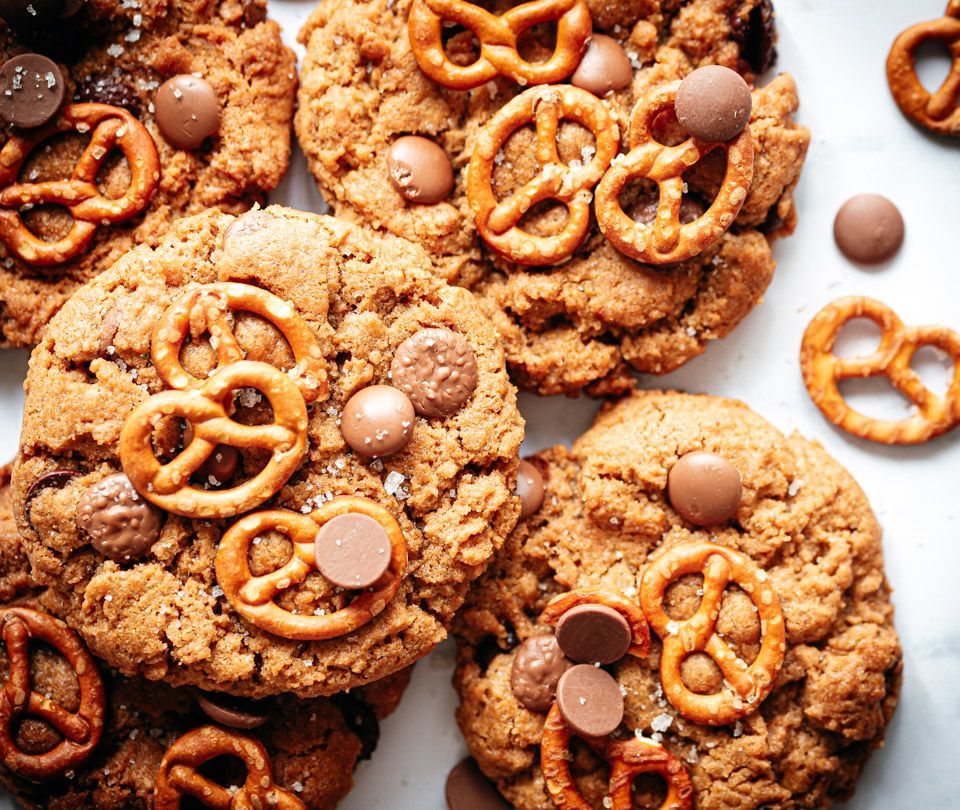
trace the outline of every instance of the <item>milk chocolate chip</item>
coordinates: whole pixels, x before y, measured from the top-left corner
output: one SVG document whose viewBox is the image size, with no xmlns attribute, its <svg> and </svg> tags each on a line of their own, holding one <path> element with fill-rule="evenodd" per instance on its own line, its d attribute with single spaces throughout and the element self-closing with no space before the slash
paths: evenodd
<svg viewBox="0 0 960 810">
<path fill-rule="evenodd" d="M 564 655 L 556 638 L 552 633 L 528 638 L 516 651 L 511 670 L 511 686 L 514 695 L 521 704 L 531 711 L 538 712 L 546 712 L 553 702 L 558 681 L 572 664 Z"/>
<path fill-rule="evenodd" d="M 624 702 L 620 687 L 611 675 L 604 670 L 588 664 L 580 664 L 571 668 L 560 678 L 557 688 L 557 704 L 565 723 L 577 735 L 587 737 L 602 737 L 612 733 L 621 725 L 624 713 Z"/>
<path fill-rule="evenodd" d="M 445 799 L 449 810 L 511 810 L 510 806 L 500 795 L 494 786 L 480 770 L 473 758 L 466 758 L 456 765 L 449 773 L 445 788 Z"/>
<path fill-rule="evenodd" d="M 674 464 L 668 475 L 668 497 L 671 504 L 686 521 L 701 526 L 714 526 L 725 522 L 738 512 L 742 495 L 741 474 L 729 460 L 716 454 L 703 451 L 694 451 L 685 455 Z"/>
<path fill-rule="evenodd" d="M 740 75 L 731 69 L 717 65 L 710 65 L 695 70 L 683 79 L 677 92 L 675 107 L 678 122 L 692 135 L 707 142 L 726 142 L 738 136 L 747 125 L 752 108 L 752 98 L 749 87 Z"/>
<path fill-rule="evenodd" d="M 624 656 L 629 648 L 632 640 L 632 632 L 629 624 L 622 614 L 606 605 L 596 604 L 583 604 L 572 608 L 562 615 L 556 626 L 556 637 L 560 647 L 569 659 L 581 663 L 611 664 Z"/>
<path fill-rule="evenodd" d="M 545 488 L 543 476 L 539 468 L 534 464 L 526 460 L 521 460 L 519 464 L 516 493 L 521 502 L 521 517 L 527 517 L 538 511 L 542 505 L 545 493 Z"/>
<path fill-rule="evenodd" d="M 159 537 L 161 525 L 159 512 L 136 491 L 124 473 L 115 473 L 104 478 L 87 488 L 79 500 L 76 515 L 77 525 L 90 536 L 93 547 L 104 556 L 118 562 L 134 559 L 143 555 Z"/>
<path fill-rule="evenodd" d="M 897 207 L 887 198 L 874 194 L 861 194 L 846 201 L 836 215 L 834 226 L 835 241 L 845 256 L 852 261 L 864 264 L 878 264 L 891 259 L 899 250 L 904 239 L 905 230 L 904 221 Z"/>
<path fill-rule="evenodd" d="M 620 90 L 629 86 L 633 77 L 633 69 L 629 58 L 622 46 L 614 39 L 606 35 L 594 34 L 588 43 L 580 63 L 571 78 L 571 83 L 601 98 L 611 92 Z"/>
<path fill-rule="evenodd" d="M 238 698 L 228 695 L 197 692 L 196 696 L 197 702 L 203 712 L 215 722 L 231 728 L 247 730 L 256 728 L 263 725 L 269 719 L 260 701 Z"/>
<path fill-rule="evenodd" d="M 173 77 L 162 84 L 155 95 L 155 121 L 163 137 L 176 149 L 191 150 L 199 148 L 206 138 L 217 133 L 220 123 L 220 105 L 215 91 L 207 81 L 189 74 L 182 74 Z"/>
<path fill-rule="evenodd" d="M 470 345 L 462 335 L 445 328 L 426 328 L 417 332 L 399 346 L 391 365 L 391 382 L 410 398 L 417 413 L 429 418 L 452 415 L 469 399 L 477 385 L 478 377 L 476 357 Z"/>
<path fill-rule="evenodd" d="M 388 173 L 393 184 L 402 196 L 413 203 L 434 204 L 448 198 L 453 190 L 454 178 L 451 161 L 442 148 L 430 139 L 419 136 L 403 136 L 394 141 L 390 147 L 387 157 Z"/>
<path fill-rule="evenodd" d="M 52 119 L 63 102 L 65 91 L 65 83 L 60 69 L 53 61 L 39 54 L 27 53 L 9 59 L 0 68 L 0 116 L 6 123 L 19 128 L 33 128 L 41 126 Z"/>
<path fill-rule="evenodd" d="M 414 405 L 403 392 L 389 385 L 374 385 L 360 390 L 347 401 L 341 416 L 341 431 L 345 441 L 358 454 L 367 457 L 379 457 L 398 452 L 410 441 L 415 421 Z"/>
<path fill-rule="evenodd" d="M 229 481 L 237 472 L 240 462 L 240 454 L 237 448 L 229 445 L 218 445 L 207 459 L 198 469 L 196 475 L 203 484 L 221 485 Z M 191 425 L 187 423 L 184 429 L 183 438 L 183 444 L 186 448 L 192 441 L 194 433 Z"/>
<path fill-rule="evenodd" d="M 392 550 L 388 534 L 377 521 L 363 514 L 349 513 L 337 516 L 326 522 L 318 531 L 315 541 L 315 554 L 317 567 L 323 577 L 336 586 L 353 589 L 360 589 L 372 586 L 383 576 L 390 564 Z"/>
</svg>

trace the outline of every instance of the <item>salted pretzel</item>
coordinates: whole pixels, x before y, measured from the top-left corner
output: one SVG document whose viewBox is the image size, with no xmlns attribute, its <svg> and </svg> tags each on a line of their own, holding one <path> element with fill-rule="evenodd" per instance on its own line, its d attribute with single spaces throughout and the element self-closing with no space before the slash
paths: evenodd
<svg viewBox="0 0 960 810">
<path fill-rule="evenodd" d="M 608 738 L 583 739 L 610 767 L 608 795 L 612 803 L 604 806 L 617 810 L 633 810 L 632 787 L 636 777 L 646 773 L 660 774 L 666 784 L 667 794 L 659 810 L 692 810 L 694 790 L 688 773 L 682 763 L 661 745 L 649 739 L 636 737 L 621 741 Z M 546 718 L 540 748 L 541 767 L 546 788 L 556 807 L 562 810 L 592 810 L 593 806 L 583 798 L 570 771 L 571 752 L 569 746 L 572 732 L 564 722 L 558 706 L 555 702 Z"/>
<path fill-rule="evenodd" d="M 942 135 L 960 136 L 960 0 L 951 0 L 942 18 L 917 24 L 903 31 L 895 40 L 888 55 L 886 68 L 889 86 L 896 103 L 905 116 L 920 126 Z M 950 72 L 938 90 L 932 94 L 922 86 L 916 72 L 915 54 L 919 46 L 932 40 L 947 45 L 952 58 Z"/>
<path fill-rule="evenodd" d="M 192 518 L 220 518 L 231 517 L 258 506 L 275 494 L 298 468 L 307 449 L 307 415 L 305 402 L 297 386 L 288 376 L 266 363 L 242 360 L 224 367 L 198 388 L 164 391 L 148 398 L 129 415 L 120 433 L 119 454 L 124 471 L 140 495 L 166 511 Z M 270 451 L 271 458 L 255 476 L 231 488 L 207 490 L 191 485 L 190 478 L 208 459 L 219 445 Z M 191 425 L 193 438 L 178 456 L 164 465 L 156 456 L 151 442 L 155 426 L 163 417 L 179 417 Z M 230 417 L 234 393 L 246 388 L 256 389 L 266 397 L 273 411 L 273 423 L 260 425 L 243 425 Z"/>
<path fill-rule="evenodd" d="M 806 329 L 801 345 L 801 367 L 806 387 L 813 401 L 829 421 L 846 431 L 862 438 L 886 444 L 919 444 L 944 433 L 960 424 L 960 334 L 944 327 L 929 326 L 907 327 L 891 308 L 876 300 L 864 297 L 847 297 L 832 302 L 817 314 Z M 853 409 L 845 400 L 837 385 L 842 380 L 883 376 L 916 406 L 916 414 L 901 420 L 872 419 Z M 923 346 L 933 346 L 945 352 L 953 361 L 953 376 L 945 396 L 940 396 L 929 390 L 911 367 L 912 358 Z M 842 330 L 852 319 L 865 318 L 877 324 L 883 333 L 876 351 L 864 357 L 844 358 L 833 354 L 834 345 Z"/>
<path fill-rule="evenodd" d="M 580 605 L 587 604 L 600 604 L 615 610 L 625 618 L 631 630 L 632 640 L 628 653 L 637 657 L 646 657 L 650 650 L 650 633 L 646 618 L 638 605 L 616 591 L 599 588 L 581 588 L 555 596 L 546 606 L 538 619 L 542 623 L 554 628 L 565 612 Z"/>
<path fill-rule="evenodd" d="M 773 688 L 784 659 L 786 648 L 785 624 L 778 597 L 765 572 L 744 554 L 710 542 L 688 542 L 674 546 L 655 560 L 643 575 L 640 594 L 641 605 L 648 620 L 662 642 L 660 668 L 661 682 L 665 696 L 687 719 L 705 725 L 716 726 L 731 723 L 754 712 Z M 757 608 L 762 634 L 760 649 L 751 665 L 742 660 L 718 633 L 716 627 L 726 587 L 730 582 L 740 587 Z M 704 652 L 716 663 L 724 677 L 724 691 L 706 695 L 695 693 L 685 685 L 681 676 L 681 665 L 686 657 L 695 651 Z M 703 593 L 699 607 L 690 618 L 673 620 L 664 610 L 665 591 L 674 581 L 688 574 L 703 574 Z"/>
<path fill-rule="evenodd" d="M 392 515 L 377 503 L 361 497 L 344 496 L 328 501 L 307 515 L 286 510 L 266 510 L 247 515 L 231 526 L 221 539 L 215 562 L 217 581 L 232 606 L 245 619 L 259 628 L 284 638 L 306 641 L 318 641 L 343 636 L 364 625 L 384 610 L 399 588 L 407 565 L 407 546 L 402 530 Z M 276 599 L 282 592 L 303 582 L 309 574 L 316 572 L 315 539 L 319 528 L 334 517 L 352 513 L 362 514 L 378 522 L 387 534 L 391 547 L 391 557 L 388 569 L 380 580 L 368 589 L 363 589 L 346 607 L 322 615 L 294 613 L 277 604 Z M 269 530 L 288 536 L 293 548 L 291 559 L 276 571 L 257 577 L 250 571 L 249 550 L 254 540 Z"/>
<path fill-rule="evenodd" d="M 8 769 L 27 779 L 42 779 L 60 774 L 82 763 L 98 744 L 102 734 L 105 711 L 104 688 L 96 663 L 79 638 L 61 621 L 47 614 L 25 607 L 9 607 L 2 610 L 2 638 L 8 660 L 9 674 L 0 692 L 0 760 Z M 59 652 L 75 672 L 80 694 L 79 705 L 75 711 L 70 711 L 33 689 L 30 665 L 30 642 L 42 642 Z M 19 748 L 16 739 L 16 729 L 20 719 L 29 716 L 37 717 L 52 725 L 63 739 L 51 749 L 42 753 L 29 753 Z"/>
<path fill-rule="evenodd" d="M 534 0 L 517 5 L 498 16 L 466 0 L 414 0 L 408 17 L 408 33 L 412 50 L 422 70 L 432 79 L 443 86 L 459 90 L 467 90 L 483 85 L 501 74 L 522 85 L 549 84 L 561 81 L 576 70 L 592 30 L 591 16 L 585 0 Z M 537 25 L 554 22 L 558 25 L 555 51 L 547 61 L 534 63 L 523 59 L 518 50 L 518 40 L 522 34 Z M 444 50 L 443 31 L 445 22 L 459 24 L 470 31 L 480 43 L 480 57 L 468 66 L 457 65 L 450 60 Z"/>
<path fill-rule="evenodd" d="M 307 806 L 295 795 L 275 784 L 271 759 L 263 744 L 254 738 L 229 729 L 208 725 L 191 730 L 176 740 L 165 753 L 155 778 L 153 801 L 154 810 L 179 810 L 183 797 L 190 797 L 206 807 L 226 810 L 307 810 Z M 245 781 L 239 788 L 222 786 L 199 771 L 205 763 L 219 757 L 235 757 L 241 759 L 247 770 Z"/>
<path fill-rule="evenodd" d="M 585 90 L 569 85 L 532 88 L 511 99 L 480 131 L 469 165 L 467 188 L 468 200 L 480 235 L 493 250 L 511 261 L 525 265 L 550 265 L 566 260 L 586 238 L 590 221 L 591 191 L 619 149 L 619 128 L 607 105 Z M 536 127 L 536 158 L 539 173 L 507 199 L 498 202 L 493 187 L 493 174 L 499 150 L 514 132 L 532 122 Z M 595 155 L 584 164 L 572 166 L 562 162 L 558 151 L 557 138 L 559 123 L 565 119 L 573 120 L 590 130 L 595 139 Z M 548 236 L 539 236 L 519 228 L 519 222 L 533 206 L 547 200 L 554 200 L 568 207 L 569 218 L 562 231 Z"/>
<path fill-rule="evenodd" d="M 96 103 L 80 103 L 66 106 L 55 122 L 41 129 L 14 133 L 0 151 L 0 239 L 13 254 L 30 265 L 45 266 L 60 264 L 78 256 L 88 247 L 98 227 L 126 221 L 145 210 L 157 188 L 160 175 L 159 157 L 152 136 L 135 117 L 122 108 Z M 90 133 L 90 140 L 68 179 L 37 182 L 18 182 L 22 168 L 33 152 L 50 138 L 68 132 Z M 66 235 L 55 241 L 45 241 L 30 232 L 20 214 L 22 208 L 37 205 L 55 205 L 64 207 L 73 217 L 72 227 Z M 131 175 L 130 184 L 123 196 L 116 198 L 104 196 L 97 187 L 97 178 L 106 158 L 115 149 L 119 149 L 127 160 Z"/>
<path fill-rule="evenodd" d="M 750 129 L 746 126 L 739 135 L 727 142 L 704 141 L 693 136 L 675 146 L 667 146 L 657 141 L 653 133 L 654 122 L 663 114 L 673 115 L 679 80 L 655 88 L 637 103 L 631 115 L 629 139 L 630 152 L 613 162 L 596 189 L 595 208 L 598 225 L 604 236 L 622 253 L 636 260 L 655 265 L 683 261 L 697 255 L 720 238 L 733 222 L 745 201 L 752 181 L 754 150 Z M 714 150 L 722 150 L 726 156 L 725 176 L 713 203 L 701 216 L 691 222 L 681 224 L 681 208 L 684 186 L 683 174 Z M 659 188 L 659 205 L 654 222 L 648 226 L 627 216 L 620 203 L 620 196 L 629 183 L 642 179 L 653 181 Z"/>
<path fill-rule="evenodd" d="M 219 370 L 230 363 L 246 358 L 232 329 L 230 313 L 241 311 L 254 313 L 275 326 L 290 346 L 295 359 L 295 366 L 286 373 L 294 379 L 308 404 L 327 396 L 327 375 L 320 347 L 310 328 L 292 305 L 266 290 L 251 285 L 233 282 L 218 282 L 198 286 L 181 295 L 166 311 L 153 330 L 151 348 L 153 364 L 168 387 L 181 390 L 202 387 L 207 380 L 197 378 L 184 369 L 180 360 L 181 349 L 188 335 L 197 337 L 206 332 L 217 354 Z"/>
</svg>

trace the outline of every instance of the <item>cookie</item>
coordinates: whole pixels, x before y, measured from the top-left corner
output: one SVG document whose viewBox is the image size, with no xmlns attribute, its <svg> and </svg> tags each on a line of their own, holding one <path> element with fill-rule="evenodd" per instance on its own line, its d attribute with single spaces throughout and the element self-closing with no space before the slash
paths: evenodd
<svg viewBox="0 0 960 810">
<path fill-rule="evenodd" d="M 521 505 L 513 493 L 523 426 L 494 329 L 467 291 L 439 281 L 419 246 L 336 220 L 274 207 L 235 217 L 213 211 L 178 222 L 158 247 L 140 246 L 75 295 L 57 315 L 32 358 L 20 458 L 13 478 L 19 525 L 38 581 L 62 595 L 64 617 L 96 654 L 123 673 L 253 697 L 288 692 L 310 697 L 335 693 L 379 679 L 413 663 L 442 639 L 472 580 L 482 572 L 517 520 Z M 411 405 L 413 416 L 392 410 L 397 401 Z"/>
<path fill-rule="evenodd" d="M 288 165 L 296 78 L 295 55 L 282 44 L 278 25 L 267 19 L 264 0 L 199 4 L 162 2 L 122 3 L 91 0 L 85 3 L 40 3 L 24 20 L 11 13 L 0 24 L 0 145 L 4 169 L 0 174 L 0 346 L 35 345 L 48 321 L 78 286 L 104 270 L 137 244 L 157 245 L 173 219 L 214 207 L 233 213 L 244 212 L 278 184 Z"/>
<path fill-rule="evenodd" d="M 642 773 L 661 775 L 678 807 L 822 808 L 848 797 L 870 752 L 880 746 L 899 697 L 901 655 L 883 564 L 879 526 L 860 487 L 819 445 L 795 434 L 787 438 L 741 403 L 713 397 L 646 391 L 606 408 L 573 448 L 555 447 L 532 458 L 547 489 L 540 509 L 521 520 L 489 572 L 477 583 L 458 621 L 457 719 L 473 756 L 511 804 L 522 810 L 553 808 L 552 798 L 572 790 L 591 808 L 624 808 L 622 789 Z M 635 779 L 644 806 L 661 806 L 664 790 L 648 775 Z M 617 727 L 611 737 L 590 738 L 590 728 Z M 624 619 L 630 628 L 630 648 L 624 651 Z"/>
<path fill-rule="evenodd" d="M 570 20 L 589 6 L 593 35 L 576 70 L 552 90 L 499 75 L 469 91 L 443 87 L 425 74 L 410 44 L 407 17 L 438 5 L 424 0 L 339 0 L 318 5 L 299 35 L 306 48 L 294 126 L 318 185 L 337 215 L 418 241 L 431 255 L 441 276 L 476 291 L 499 329 L 516 384 L 543 394 L 588 392 L 600 395 L 625 390 L 633 371 L 656 374 L 672 371 L 730 332 L 760 300 L 775 270 L 770 243 L 793 230 L 797 218 L 793 196 L 809 142 L 809 132 L 792 119 L 799 102 L 793 78 L 784 73 L 759 86 L 775 55 L 773 13 L 769 0 L 746 0 L 718 5 L 709 1 L 551 4 L 569 11 Z M 544 174 L 537 162 L 532 109 L 543 102 L 560 104 L 567 115 L 586 107 L 606 122 L 591 134 L 583 124 L 562 120 L 558 138 L 561 170 L 584 174 L 605 150 L 607 161 L 630 148 L 631 111 L 638 102 L 703 66 L 715 64 L 737 70 L 752 88 L 748 138 L 753 144 L 752 183 L 746 198 L 738 191 L 739 213 L 724 233 L 696 256 L 668 264 L 640 262 L 621 252 L 600 230 L 589 201 L 607 181 L 567 195 L 570 212 L 555 199 L 535 205 L 520 222 L 537 252 L 577 226 L 587 228 L 576 251 L 542 267 L 506 259 L 477 232 L 477 213 L 512 197 L 525 182 Z M 686 193 L 676 226 L 691 227 L 724 188 L 724 150 L 719 148 L 683 175 Z M 473 65 L 473 75 L 487 76 L 492 63 L 502 72 L 508 59 L 490 45 L 478 63 L 474 36 L 451 22 L 442 35 L 450 65 Z M 625 213 L 638 223 L 653 224 L 657 209 L 656 187 L 636 181 L 620 197 Z M 528 69 L 554 51 L 554 26 L 542 25 L 520 36 L 520 52 Z M 519 120 L 531 120 L 505 140 L 491 137 L 492 118 L 515 115 L 504 107 L 530 99 Z M 492 179 L 475 207 L 467 179 L 470 160 L 483 162 Z M 743 92 L 727 94 L 743 117 Z M 443 55 L 429 50 L 422 64 L 443 63 Z M 475 13 L 491 30 L 505 25 Z M 446 179 L 453 166 L 452 191 Z"/>
</svg>

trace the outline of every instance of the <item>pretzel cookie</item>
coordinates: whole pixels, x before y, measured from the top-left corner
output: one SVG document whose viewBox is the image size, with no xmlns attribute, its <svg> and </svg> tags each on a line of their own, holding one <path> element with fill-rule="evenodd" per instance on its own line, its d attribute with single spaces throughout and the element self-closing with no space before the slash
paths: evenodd
<svg viewBox="0 0 960 810">
<path fill-rule="evenodd" d="M 37 351 L 19 463 L 14 474 L 17 517 L 41 582 L 64 599 L 63 617 L 99 657 L 126 673 L 254 698 L 287 691 L 305 697 L 331 694 L 374 681 L 413 663 L 441 641 L 472 580 L 484 569 L 519 517 L 520 503 L 514 492 L 523 427 L 495 331 L 469 292 L 437 279 L 422 248 L 401 239 L 333 219 L 272 207 L 235 217 L 213 211 L 183 220 L 157 248 L 139 247 L 75 295 L 55 319 Z"/>
<path fill-rule="evenodd" d="M 306 47 L 294 126 L 321 191 L 336 213 L 421 243 L 445 278 L 477 292 L 500 332 L 514 381 L 540 393 L 617 393 L 627 386 L 633 370 L 659 375 L 674 370 L 729 333 L 759 301 L 775 270 L 770 244 L 795 228 L 794 197 L 810 135 L 792 119 L 799 102 L 793 78 L 768 74 L 775 57 L 774 13 L 770 0 L 609 2 L 562 0 L 493 3 L 480 0 L 326 0 L 315 8 L 299 36 Z M 738 134 L 695 138 L 676 124 L 631 128 L 632 110 L 703 67 L 719 65 L 742 75 Z M 716 95 L 708 91 L 698 104 L 707 111 Z"/>
<path fill-rule="evenodd" d="M 870 751 L 879 746 L 898 701 L 901 655 L 883 564 L 879 527 L 859 486 L 818 445 L 795 434 L 788 438 L 739 402 L 712 397 L 653 391 L 634 394 L 605 410 L 571 448 L 557 446 L 526 460 L 540 486 L 527 488 L 524 515 L 489 571 L 477 582 L 454 628 L 459 654 L 454 682 L 460 697 L 457 719 L 473 758 L 510 805 L 520 810 L 631 810 L 637 806 L 669 810 L 725 810 L 729 808 L 824 808 L 849 796 Z"/>
<path fill-rule="evenodd" d="M 61 14 L 59 3 L 14 3 L 4 9 L 0 32 L 0 346 L 28 346 L 37 342 L 47 322 L 78 286 L 110 266 L 136 244 L 156 245 L 174 219 L 212 207 L 238 213 L 258 202 L 279 183 L 289 161 L 289 133 L 296 83 L 294 54 L 281 43 L 280 28 L 266 17 L 266 0 L 217 0 L 208 3 L 74 2 Z M 16 7 L 33 9 L 16 16 Z"/>
</svg>

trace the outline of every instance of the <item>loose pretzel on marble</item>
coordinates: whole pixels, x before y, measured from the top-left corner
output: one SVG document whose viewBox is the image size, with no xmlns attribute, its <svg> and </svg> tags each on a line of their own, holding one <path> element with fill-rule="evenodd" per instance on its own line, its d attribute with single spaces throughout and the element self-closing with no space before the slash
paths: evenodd
<svg viewBox="0 0 960 810">
<path fill-rule="evenodd" d="M 514 6 L 499 16 L 465 0 L 413 0 L 408 19 L 408 33 L 412 50 L 422 70 L 432 79 L 443 86 L 459 90 L 467 90 L 483 85 L 501 74 L 522 85 L 549 84 L 560 81 L 576 70 L 592 30 L 591 16 L 585 0 L 534 0 Z M 522 34 L 536 25 L 550 22 L 557 22 L 557 37 L 555 51 L 547 61 L 535 63 L 524 60 L 518 52 L 518 40 Z M 469 66 L 458 65 L 450 60 L 444 50 L 443 31 L 444 23 L 456 23 L 471 31 L 479 42 L 481 56 Z"/>
<path fill-rule="evenodd" d="M 801 346 L 801 367 L 806 387 L 813 401 L 829 421 L 846 431 L 862 438 L 886 444 L 919 444 L 944 433 L 960 424 L 960 334 L 944 327 L 927 326 L 907 327 L 891 308 L 876 300 L 864 297 L 847 297 L 832 302 L 817 314 L 806 329 Z M 916 406 L 917 412 L 902 420 L 872 419 L 850 408 L 837 386 L 841 380 L 884 376 Z M 923 346 L 933 346 L 945 352 L 953 361 L 953 375 L 946 394 L 940 397 L 928 389 L 910 365 L 914 356 Z M 866 317 L 882 329 L 880 343 L 874 352 L 864 357 L 844 358 L 833 354 L 834 345 L 842 329 L 852 320 Z"/>
<path fill-rule="evenodd" d="M 646 618 L 638 605 L 616 591 L 600 588 L 581 588 L 555 596 L 547 605 L 538 621 L 554 628 L 563 614 L 575 607 L 585 604 L 600 604 L 611 608 L 623 615 L 631 629 L 632 641 L 628 653 L 636 657 L 646 657 L 650 650 L 650 631 Z"/>
<path fill-rule="evenodd" d="M 406 570 L 407 558 L 406 540 L 397 521 L 385 508 L 367 498 L 344 496 L 328 501 L 307 515 L 280 509 L 257 512 L 244 517 L 231 526 L 221 539 L 215 562 L 217 580 L 234 609 L 246 620 L 261 629 L 283 638 L 307 641 L 318 641 L 343 636 L 366 624 L 383 611 L 398 590 Z M 323 615 L 294 613 L 277 605 L 276 598 L 280 593 L 303 582 L 308 575 L 316 571 L 315 540 L 318 530 L 328 521 L 338 516 L 351 513 L 364 515 L 378 522 L 387 534 L 391 547 L 390 565 L 382 578 L 370 588 L 362 590 L 346 607 Z M 290 560 L 280 568 L 262 576 L 256 576 L 250 571 L 249 550 L 254 540 L 268 531 L 280 532 L 290 540 L 294 550 Z"/>
<path fill-rule="evenodd" d="M 595 210 L 600 230 L 616 249 L 633 259 L 655 265 L 683 261 L 698 254 L 718 240 L 734 221 L 746 198 L 752 181 L 754 149 L 749 125 L 736 137 L 726 142 L 704 141 L 692 136 L 676 146 L 668 146 L 656 141 L 653 132 L 654 123 L 661 114 L 672 114 L 680 81 L 653 88 L 636 106 L 632 112 L 629 138 L 630 151 L 614 161 L 598 185 L 595 197 Z M 722 150 L 726 156 L 726 170 L 722 184 L 711 206 L 697 219 L 688 223 L 681 223 L 681 206 L 684 188 L 683 174 L 714 150 Z M 620 196 L 629 183 L 641 179 L 653 181 L 659 188 L 659 205 L 654 222 L 648 226 L 627 216 L 620 203 Z"/>
</svg>

